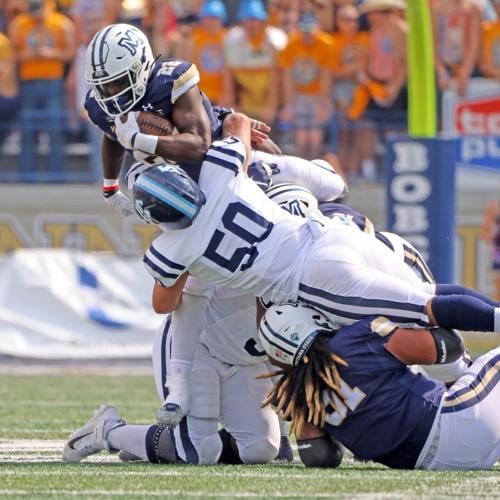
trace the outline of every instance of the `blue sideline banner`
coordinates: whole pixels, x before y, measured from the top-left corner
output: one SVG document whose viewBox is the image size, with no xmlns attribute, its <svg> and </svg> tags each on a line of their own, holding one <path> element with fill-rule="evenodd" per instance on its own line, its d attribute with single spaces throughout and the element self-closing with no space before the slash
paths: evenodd
<svg viewBox="0 0 500 500">
<path fill-rule="evenodd" d="M 455 167 L 457 148 L 457 139 L 418 139 L 402 136 L 388 139 L 386 158 L 387 186 L 387 222 L 388 230 L 397 233 L 414 245 L 427 261 L 438 282 L 449 283 L 454 282 L 455 205 Z"/>
</svg>

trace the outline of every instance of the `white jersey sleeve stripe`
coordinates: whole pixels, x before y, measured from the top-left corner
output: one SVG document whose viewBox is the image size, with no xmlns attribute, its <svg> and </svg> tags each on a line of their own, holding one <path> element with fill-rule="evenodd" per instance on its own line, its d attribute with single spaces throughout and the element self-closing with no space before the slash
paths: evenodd
<svg viewBox="0 0 500 500">
<path fill-rule="evenodd" d="M 175 280 L 179 277 L 180 273 L 169 273 L 165 271 L 165 270 L 161 268 L 150 259 L 147 254 L 143 256 L 143 261 L 147 269 L 155 278 L 160 277 L 167 278 Z"/>
<path fill-rule="evenodd" d="M 209 152 L 204 160 L 216 165 L 227 169 L 232 171 L 236 175 L 237 175 L 241 166 L 238 162 L 228 161 L 222 158 L 213 155 Z"/>
<path fill-rule="evenodd" d="M 155 248 L 153 244 L 151 244 L 149 250 L 153 256 L 167 266 L 173 269 L 181 271 L 184 271 L 186 266 L 183 265 L 172 261 L 167 258 L 163 255 Z"/>
<path fill-rule="evenodd" d="M 215 144 L 210 148 L 210 151 L 216 151 L 223 154 L 230 156 L 239 160 L 241 164 L 243 164 L 245 160 L 245 156 L 241 154 L 237 151 L 234 149 L 227 147 L 227 145 L 223 146 L 219 146 Z"/>
</svg>

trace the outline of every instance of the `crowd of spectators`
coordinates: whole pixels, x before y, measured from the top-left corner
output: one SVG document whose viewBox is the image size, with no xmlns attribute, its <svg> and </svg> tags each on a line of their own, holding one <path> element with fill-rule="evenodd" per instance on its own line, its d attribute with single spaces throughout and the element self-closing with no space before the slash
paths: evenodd
<svg viewBox="0 0 500 500">
<path fill-rule="evenodd" d="M 186 59 L 195 62 L 201 74 L 201 88 L 215 104 L 236 108 L 271 125 L 280 143 L 288 151 L 311 159 L 329 152 L 336 153 L 350 181 L 376 179 L 375 144 L 384 132 L 406 129 L 407 95 L 406 89 L 407 69 L 406 57 L 407 27 L 404 0 L 189 0 L 0 0 L 0 145 L 19 136 L 18 173 L 28 178 L 39 158 L 40 135 L 48 145 L 47 164 L 55 174 L 64 172 L 66 146 L 69 142 L 82 139 L 90 145 L 88 162 L 96 180 L 100 173 L 99 132 L 85 120 L 83 102 L 87 89 L 83 79 L 86 47 L 95 32 L 107 24 L 118 22 L 134 24 L 147 33 L 156 55 Z M 500 80 L 500 0 L 429 0 L 434 28 L 437 83 L 442 91 L 453 85 L 459 95 L 466 93 L 470 77 L 479 75 Z"/>
</svg>

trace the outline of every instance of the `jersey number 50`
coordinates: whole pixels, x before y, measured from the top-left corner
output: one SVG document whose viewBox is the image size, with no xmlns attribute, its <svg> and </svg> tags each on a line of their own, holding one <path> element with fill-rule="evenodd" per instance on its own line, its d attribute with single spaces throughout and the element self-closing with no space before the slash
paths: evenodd
<svg viewBox="0 0 500 500">
<path fill-rule="evenodd" d="M 258 255 L 258 250 L 255 244 L 262 241 L 267 238 L 273 228 L 273 224 L 255 212 L 249 207 L 239 202 L 234 202 L 229 205 L 221 219 L 226 232 L 217 229 L 214 233 L 203 256 L 230 272 L 235 272 L 239 267 L 241 271 L 250 268 Z M 235 240 L 242 240 L 250 245 L 236 248 L 230 258 L 226 258 L 217 251 L 223 241 L 231 243 Z M 246 225 L 246 228 L 239 224 L 236 220 L 237 218 Z M 252 227 L 252 232 L 249 231 L 248 227 Z M 246 262 L 243 262 L 246 257 Z"/>
</svg>

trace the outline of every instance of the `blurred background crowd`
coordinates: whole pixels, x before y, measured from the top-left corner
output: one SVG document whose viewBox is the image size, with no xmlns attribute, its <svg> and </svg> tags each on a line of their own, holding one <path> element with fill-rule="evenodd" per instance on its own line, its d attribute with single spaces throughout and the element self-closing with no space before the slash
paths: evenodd
<svg viewBox="0 0 500 500">
<path fill-rule="evenodd" d="M 147 33 L 157 56 L 186 59 L 195 62 L 201 74 L 200 86 L 213 103 L 237 109 L 272 125 L 274 136 L 285 151 L 312 159 L 329 153 L 337 154 L 348 181 L 376 181 L 381 175 L 379 156 L 385 133 L 407 130 L 407 81 L 405 0 L 0 0 L 0 127 L 1 169 L 14 168 L 13 180 L 28 181 L 46 180 L 64 181 L 66 172 L 76 168 L 85 173 L 79 180 L 97 181 L 101 176 L 98 130 L 85 120 L 83 104 L 87 89 L 83 78 L 86 48 L 94 33 L 107 24 L 118 22 L 134 24 Z M 437 82 L 440 92 L 451 87 L 460 95 L 466 94 L 471 78 L 478 77 L 500 80 L 500 0 L 429 0 L 434 26 Z"/>
</svg>

